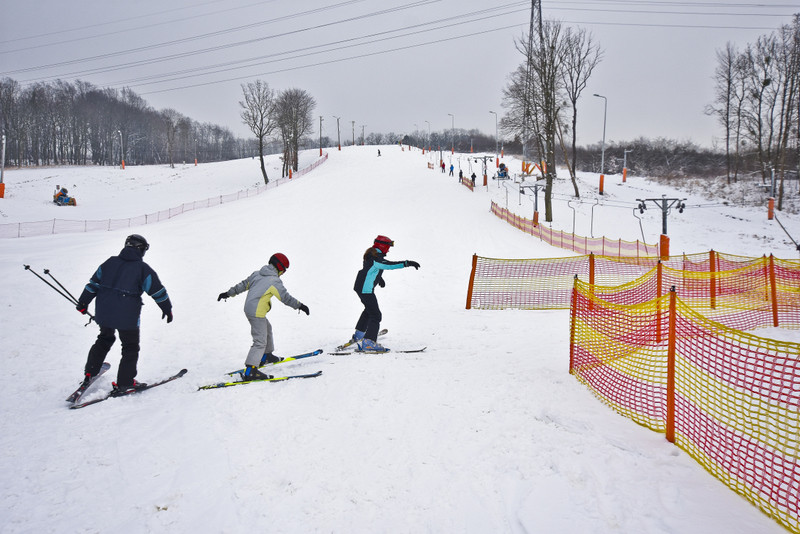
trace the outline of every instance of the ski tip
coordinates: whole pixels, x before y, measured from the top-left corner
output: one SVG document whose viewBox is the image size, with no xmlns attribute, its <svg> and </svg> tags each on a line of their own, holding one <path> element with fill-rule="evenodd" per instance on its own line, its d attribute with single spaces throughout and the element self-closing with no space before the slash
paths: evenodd
<svg viewBox="0 0 800 534">
<path fill-rule="evenodd" d="M 181 377 L 185 375 L 188 371 L 185 367 L 184 369 L 183 369 L 177 373 L 176 377 Z"/>
</svg>

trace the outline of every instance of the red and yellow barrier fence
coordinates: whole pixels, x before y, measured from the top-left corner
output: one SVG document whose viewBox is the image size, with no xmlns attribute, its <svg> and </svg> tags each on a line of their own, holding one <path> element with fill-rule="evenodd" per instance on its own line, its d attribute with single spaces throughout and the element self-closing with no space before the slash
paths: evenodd
<svg viewBox="0 0 800 534">
<path fill-rule="evenodd" d="M 677 288 L 651 300 L 635 304 L 616 304 L 599 298 L 598 294 L 612 293 L 614 289 L 592 286 L 575 278 L 573 288 L 570 321 L 570 372 L 616 411 L 653 430 L 665 433 L 667 439 L 685 451 L 713 475 L 793 532 L 800 532 L 800 356 L 800 344 L 776 341 L 747 334 L 704 317 L 680 297 Z"/>
<path fill-rule="evenodd" d="M 551 245 L 584 254 L 592 253 L 604 256 L 635 257 L 659 256 L 659 245 L 649 244 L 639 241 L 632 242 L 620 240 L 611 240 L 605 237 L 593 238 L 582 236 L 542 226 L 532 220 L 516 214 L 491 202 L 491 212 L 516 228 L 538 238 Z"/>
<path fill-rule="evenodd" d="M 730 255 L 712 251 L 708 253 L 678 256 L 661 262 L 656 258 L 617 258 L 591 255 L 561 258 L 533 259 L 499 259 L 474 256 L 466 307 L 482 309 L 568 309 L 570 304 L 574 276 L 596 287 L 597 297 L 619 305 L 639 304 L 665 295 L 673 285 L 681 299 L 706 316 L 730 327 L 746 330 L 767 326 L 800 327 L 800 260 L 786 260 L 769 257 L 756 258 Z"/>
</svg>

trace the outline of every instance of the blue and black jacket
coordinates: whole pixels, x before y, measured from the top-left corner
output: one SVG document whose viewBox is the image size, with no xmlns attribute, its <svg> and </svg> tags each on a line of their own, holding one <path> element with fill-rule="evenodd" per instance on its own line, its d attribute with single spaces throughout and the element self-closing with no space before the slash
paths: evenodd
<svg viewBox="0 0 800 534">
<path fill-rule="evenodd" d="M 80 305 L 87 306 L 96 298 L 94 319 L 99 326 L 123 330 L 131 330 L 139 327 L 140 312 L 143 304 L 141 296 L 143 292 L 151 296 L 164 313 L 171 311 L 172 305 L 166 290 L 153 269 L 143 261 L 143 251 L 129 246 L 124 248 L 118 256 L 114 256 L 105 261 L 92 276 L 89 282 L 85 287 L 79 299 Z"/>
<path fill-rule="evenodd" d="M 354 289 L 357 293 L 366 294 L 370 294 L 374 292 L 375 286 L 382 282 L 381 274 L 383 270 L 387 270 L 400 269 L 408 266 L 406 261 L 390 261 L 385 259 L 385 254 L 376 248 L 372 247 L 365 252 L 363 262 L 363 267 L 358 273 L 355 280 Z"/>
</svg>

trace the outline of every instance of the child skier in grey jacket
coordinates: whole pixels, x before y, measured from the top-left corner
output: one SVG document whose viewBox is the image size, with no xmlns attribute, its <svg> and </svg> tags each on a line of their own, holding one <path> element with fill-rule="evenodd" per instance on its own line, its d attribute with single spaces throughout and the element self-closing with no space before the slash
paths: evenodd
<svg viewBox="0 0 800 534">
<path fill-rule="evenodd" d="M 309 308 L 289 294 L 279 277 L 289 268 L 289 260 L 283 253 L 276 253 L 271 256 L 269 264 L 254 272 L 246 279 L 240 282 L 218 296 L 218 301 L 232 297 L 247 291 L 244 307 L 244 312 L 251 326 L 251 333 L 253 342 L 245 360 L 245 371 L 243 375 L 243 380 L 265 379 L 273 377 L 259 371 L 258 366 L 279 361 L 281 359 L 273 355 L 274 347 L 272 328 L 266 317 L 271 308 L 271 300 L 273 296 L 289 307 L 299 310 L 309 316 Z"/>
</svg>

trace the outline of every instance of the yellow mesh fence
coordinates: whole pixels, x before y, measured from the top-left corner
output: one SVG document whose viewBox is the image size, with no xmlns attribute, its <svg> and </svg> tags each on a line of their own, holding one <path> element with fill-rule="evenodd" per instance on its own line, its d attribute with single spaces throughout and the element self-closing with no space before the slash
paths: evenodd
<svg viewBox="0 0 800 534">
<path fill-rule="evenodd" d="M 667 293 L 673 286 L 682 300 L 704 315 L 728 326 L 743 330 L 769 326 L 800 327 L 800 261 L 778 259 L 771 257 L 746 257 L 729 255 L 710 251 L 709 253 L 677 256 L 661 262 L 654 257 L 624 258 L 591 255 L 561 258 L 533 259 L 500 259 L 474 256 L 466 308 L 491 309 L 565 309 L 569 307 L 574 277 L 595 286 L 599 298 L 618 304 L 635 304 L 651 300 Z"/>
<path fill-rule="evenodd" d="M 619 304 L 600 299 L 598 295 L 612 295 L 614 288 L 595 287 L 575 279 L 571 315 L 570 371 L 583 383 L 618 412 L 651 429 L 662 432 L 721 481 L 756 505 L 791 531 L 800 533 L 800 344 L 765 339 L 742 332 L 705 317 L 674 292 L 637 304 Z M 742 275 L 755 273 L 759 266 L 746 266 Z"/>
</svg>

